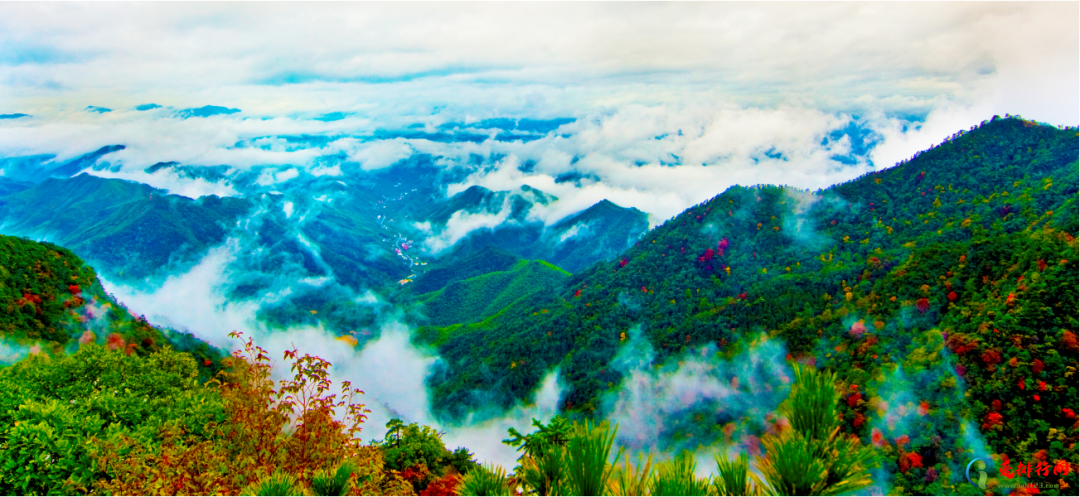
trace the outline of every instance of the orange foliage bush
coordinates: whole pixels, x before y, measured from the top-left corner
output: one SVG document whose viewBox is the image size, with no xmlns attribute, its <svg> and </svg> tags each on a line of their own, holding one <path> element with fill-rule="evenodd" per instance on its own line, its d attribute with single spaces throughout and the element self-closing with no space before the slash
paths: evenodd
<svg viewBox="0 0 1080 497">
<path fill-rule="evenodd" d="M 997 412 L 991 412 L 986 415 L 985 420 L 982 426 L 984 429 L 988 429 L 1003 425 L 1003 418 L 1001 414 Z"/>
<path fill-rule="evenodd" d="M 447 474 L 433 482 L 423 491 L 418 494 L 422 496 L 454 496 L 459 495 L 459 491 L 462 481 L 461 477 L 455 474 Z"/>
<path fill-rule="evenodd" d="M 158 495 L 237 494 L 245 487 L 276 471 L 284 471 L 296 477 L 301 485 L 308 485 L 315 471 L 332 468 L 348 459 L 367 471 L 365 485 L 396 478 L 378 477 L 382 469 L 381 453 L 376 447 L 365 447 L 357 437 L 369 411 L 352 399 L 363 392 L 342 381 L 342 394 L 328 394 L 331 384 L 328 375 L 329 362 L 309 355 L 298 357 L 295 350 L 285 352 L 285 359 L 292 360 L 293 379 L 276 384 L 271 378 L 271 367 L 265 350 L 254 345 L 249 337 L 242 350 L 222 361 L 226 368 L 206 385 L 220 392 L 225 412 L 225 420 L 207 428 L 211 435 L 205 439 L 194 439 L 177 428 L 167 429 L 160 435 L 162 442 L 158 450 L 145 447 L 130 439 L 109 440 L 99 443 L 92 455 L 109 478 L 95 482 L 94 490 L 112 494 Z M 367 488 L 376 493 L 397 493 L 396 487 Z M 341 420 L 336 419 L 339 410 L 343 415 Z M 241 338 L 235 331 L 230 337 Z"/>
<path fill-rule="evenodd" d="M 916 306 L 917 310 L 921 313 L 925 313 L 929 308 L 929 302 L 927 298 L 921 298 L 916 301 Z"/>
<path fill-rule="evenodd" d="M 986 366 L 988 371 L 994 371 L 996 364 L 1001 363 L 1001 354 L 999 350 L 995 349 L 985 350 L 981 355 L 981 358 Z"/>
<path fill-rule="evenodd" d="M 1062 333 L 1060 340 L 1061 345 L 1068 350 L 1074 352 L 1078 351 L 1078 342 L 1077 335 L 1071 331 L 1067 330 Z"/>
</svg>

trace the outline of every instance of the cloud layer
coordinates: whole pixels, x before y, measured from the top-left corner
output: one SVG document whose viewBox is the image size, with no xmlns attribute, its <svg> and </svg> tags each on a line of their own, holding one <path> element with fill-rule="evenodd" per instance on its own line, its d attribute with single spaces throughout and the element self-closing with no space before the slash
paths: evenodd
<svg viewBox="0 0 1080 497">
<path fill-rule="evenodd" d="M 114 143 L 128 146 L 107 159 L 123 166 L 111 174 L 193 196 L 241 194 L 230 184 L 142 170 L 163 160 L 198 166 L 229 166 L 236 172 L 263 165 L 295 166 L 314 174 L 342 175 L 330 156 L 359 165 L 360 170 L 381 170 L 415 154 L 430 154 L 449 167 L 482 156 L 488 163 L 447 194 L 478 184 L 497 191 L 529 185 L 561 197 L 546 221 L 553 222 L 603 199 L 649 212 L 657 223 L 735 184 L 782 183 L 815 190 L 897 162 L 995 114 L 1019 114 L 1053 124 L 1076 125 L 1080 119 L 1080 50 L 1074 42 L 1080 35 L 1076 3 L 761 4 L 757 3 L 679 4 L 290 4 L 2 5 L 0 9 L 0 89 L 6 94 L 1 113 L 31 116 L 0 121 L 0 156 L 55 154 L 63 161 Z M 434 133 L 445 123 L 474 124 L 493 117 L 577 119 L 538 140 L 519 142 L 378 135 L 387 129 Z M 318 146 L 299 146 L 279 136 L 323 136 Z M 867 134 L 865 144 L 842 132 L 851 125 Z M 288 181 L 279 174 L 262 178 L 266 184 Z"/>
<path fill-rule="evenodd" d="M 733 100 L 750 106 L 800 102 L 835 110 L 856 101 L 896 110 L 933 107 L 939 99 L 992 102 L 993 112 L 1013 112 L 1056 123 L 1077 124 L 1077 8 L 1071 3 L 1024 3 L 810 4 L 474 4 L 436 3 L 419 6 L 388 4 L 256 5 L 237 4 L 57 5 L 6 4 L 0 17 L 0 63 L 7 67 L 0 81 L 14 103 L 33 115 L 98 106 L 118 110 L 153 102 L 190 109 L 211 103 L 268 117 L 320 111 L 402 115 L 458 111 L 563 115 L 587 107 L 617 107 L 630 101 L 671 102 L 693 93 L 701 100 Z"/>
<path fill-rule="evenodd" d="M 350 117 L 330 122 L 304 118 L 281 117 L 268 119 L 229 115 L 184 119 L 165 109 L 85 114 L 0 126 L 0 158 L 50 154 L 58 164 L 107 145 L 124 144 L 125 149 L 106 155 L 90 174 L 132 180 L 191 197 L 206 195 L 233 196 L 288 189 L 291 181 L 329 175 L 349 182 L 350 176 L 377 172 L 414 157 L 430 156 L 435 164 L 465 173 L 460 180 L 444 187 L 448 197 L 477 184 L 494 191 L 533 187 L 560 199 L 531 215 L 550 224 L 605 199 L 624 207 L 635 207 L 652 215 L 654 225 L 734 185 L 784 184 L 806 189 L 821 189 L 907 158 L 987 116 L 984 108 L 946 104 L 917 121 L 878 112 L 863 116 L 802 106 L 750 107 L 710 101 L 693 106 L 682 104 L 629 104 L 616 109 L 577 113 L 577 119 L 545 134 L 533 134 L 524 139 L 477 138 L 475 131 L 440 132 L 430 120 L 447 118 L 441 115 L 388 132 L 368 119 Z M 476 226 L 489 227 L 502 221 L 498 216 L 488 219 L 458 219 L 449 241 L 458 240 Z M 175 161 L 188 171 L 154 165 Z M 236 180 L 249 172 L 255 174 L 238 186 Z M 213 174 L 191 173 L 201 168 Z"/>
</svg>

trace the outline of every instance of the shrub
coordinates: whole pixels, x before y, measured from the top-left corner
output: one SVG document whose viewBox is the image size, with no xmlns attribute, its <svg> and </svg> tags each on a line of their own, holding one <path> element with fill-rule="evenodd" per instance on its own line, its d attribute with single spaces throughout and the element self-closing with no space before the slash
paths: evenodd
<svg viewBox="0 0 1080 497">
<path fill-rule="evenodd" d="M 646 495 L 653 473 L 652 454 L 643 464 L 641 455 L 638 456 L 636 464 L 631 462 L 628 454 L 626 454 L 624 464 L 615 468 L 608 482 L 608 488 L 611 495 L 629 496 Z"/>
<path fill-rule="evenodd" d="M 295 476 L 279 471 L 261 479 L 257 482 L 244 488 L 240 493 L 243 495 L 266 496 L 298 496 L 303 495 Z"/>
<path fill-rule="evenodd" d="M 656 474 L 650 486 L 650 494 L 656 496 L 700 496 L 709 495 L 711 488 L 709 480 L 705 478 L 697 478 L 695 475 L 696 463 L 690 451 L 682 451 L 673 460 L 661 462 L 656 469 Z"/>
<path fill-rule="evenodd" d="M 462 479 L 462 484 L 460 490 L 460 495 L 475 496 L 506 496 L 510 495 L 509 483 L 507 479 L 505 470 L 500 466 L 488 464 L 487 464 L 473 470 Z"/>
<path fill-rule="evenodd" d="M 610 428 L 606 421 L 594 426 L 587 420 L 584 425 L 578 425 L 565 446 L 564 469 L 564 491 L 571 495 L 601 495 L 607 485 L 607 481 L 613 467 L 608 461 L 618 427 Z M 622 451 L 621 447 L 615 459 L 621 458 Z"/>
<path fill-rule="evenodd" d="M 355 471 L 355 465 L 349 461 L 346 461 L 338 466 L 335 471 L 319 470 L 313 475 L 311 483 L 311 490 L 315 495 L 324 496 L 336 496 L 345 495 L 349 488 L 349 481 Z"/>
<path fill-rule="evenodd" d="M 725 455 L 717 455 L 715 459 L 717 467 L 717 474 L 713 481 L 716 494 L 724 496 L 751 495 L 754 489 L 751 483 L 748 458 L 745 454 L 741 454 L 734 462 Z"/>
<path fill-rule="evenodd" d="M 840 422 L 836 414 L 836 406 L 841 394 L 836 388 L 836 373 L 825 374 L 808 367 L 794 364 L 795 380 L 788 398 L 780 409 L 789 418 L 792 429 L 776 434 L 769 434 L 761 439 L 766 451 L 765 457 L 758 457 L 758 466 L 763 476 L 766 491 L 776 495 L 833 495 L 857 491 L 871 484 L 868 468 L 874 457 L 873 449 L 867 446 L 859 447 L 856 441 L 839 434 Z"/>
</svg>

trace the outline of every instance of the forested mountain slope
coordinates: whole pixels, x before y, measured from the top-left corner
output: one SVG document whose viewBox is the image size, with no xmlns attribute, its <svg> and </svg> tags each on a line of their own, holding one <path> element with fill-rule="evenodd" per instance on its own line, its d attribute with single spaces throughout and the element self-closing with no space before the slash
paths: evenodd
<svg viewBox="0 0 1080 497">
<path fill-rule="evenodd" d="M 291 381 L 281 382 L 281 392 L 304 389 L 305 403 L 287 402 L 270 376 L 270 359 L 251 343 L 231 358 L 191 336 L 152 327 L 141 317 L 135 317 L 103 291 L 95 273 L 67 248 L 0 235 L 0 380 L 0 492 L 6 495 L 149 495 L 164 494 L 207 495 L 247 495 L 286 492 L 259 488 L 270 475 L 286 475 L 295 489 L 314 487 L 323 493 L 336 485 L 338 494 L 409 495 L 439 481 L 447 465 L 454 466 L 453 475 L 468 472 L 475 464 L 466 450 L 448 451 L 430 427 L 420 435 L 415 424 L 406 428 L 402 443 L 363 445 L 357 435 L 366 412 L 346 388 L 341 399 L 327 391 L 326 362 L 309 356 L 285 356 L 304 370 Z M 433 471 L 406 479 L 400 474 L 408 465 L 429 464 Z M 394 455 L 422 442 L 424 454 Z M 366 427 L 365 434 L 380 433 L 380 427 Z M 458 479 L 442 481 L 442 485 L 457 484 Z M 343 419 L 330 417 L 336 408 Z M 328 485 L 328 472 L 336 477 Z"/>
<path fill-rule="evenodd" d="M 439 255 L 439 259 L 463 259 L 493 248 L 526 259 L 543 259 L 571 272 L 581 270 L 600 260 L 614 256 L 632 245 L 648 228 L 648 215 L 635 208 L 624 208 L 605 199 L 577 213 L 568 216 L 547 227 L 537 213 L 558 199 L 539 190 L 523 185 L 520 189 L 513 191 L 491 191 L 479 186 L 473 186 L 441 202 L 436 203 L 416 212 L 414 218 L 430 225 L 434 232 L 440 232 L 470 216 L 487 216 L 492 221 L 499 219 L 498 224 L 489 228 L 476 229 L 457 243 L 449 253 Z"/>
<path fill-rule="evenodd" d="M 292 165 L 272 165 L 241 168 L 160 162 L 144 169 L 150 182 L 191 186 L 185 190 L 197 194 L 207 188 L 227 196 L 207 195 L 189 198 L 134 181 L 94 176 L 100 171 L 115 172 L 108 155 L 125 148 L 116 144 L 60 164 L 52 155 L 0 158 L 0 233 L 53 242 L 67 247 L 89 262 L 110 282 L 148 289 L 189 270 L 219 247 L 212 261 L 225 265 L 229 277 L 218 286 L 228 300 L 259 302 L 258 320 L 275 328 L 321 324 L 338 333 L 375 327 L 379 309 L 355 303 L 358 294 L 373 293 L 395 304 L 411 305 L 410 296 L 438 290 L 402 288 L 399 282 L 452 280 L 478 276 L 442 271 L 440 277 L 424 279 L 426 271 L 449 267 L 499 248 L 513 259 L 538 259 L 579 269 L 623 251 L 648 228 L 647 216 L 639 210 L 602 202 L 547 227 L 544 220 L 555 197 L 527 186 L 511 191 L 491 191 L 476 185 L 446 199 L 448 186 L 467 180 L 469 172 L 482 166 L 482 157 L 462 167 L 446 167 L 431 155 L 417 154 L 388 167 L 371 170 L 337 156 L 319 158 L 317 167 L 336 169 L 337 174 L 317 174 Z M 268 294 L 288 296 L 265 300 Z"/>
<path fill-rule="evenodd" d="M 744 336 L 761 330 L 783 341 L 792 358 L 837 370 L 849 383 L 865 386 L 846 414 L 846 430 L 868 438 L 872 419 L 885 413 L 867 402 L 897 369 L 919 377 L 912 393 L 939 417 L 906 450 L 957 443 L 957 420 L 975 420 L 996 451 L 1063 457 L 1076 443 L 1077 291 L 1077 129 L 1059 129 L 1016 118 L 993 119 L 893 167 L 817 193 L 774 186 L 734 187 L 659 226 L 621 257 L 578 273 L 564 290 L 536 305 L 512 307 L 482 323 L 457 327 L 439 348 L 444 364 L 429 378 L 434 406 L 452 418 L 483 404 L 486 396 L 473 394 L 494 385 L 501 404 L 528 397 L 547 371 L 558 365 L 569 389 L 563 400 L 565 409 L 587 415 L 600 409 L 599 396 L 620 384 L 623 374 L 610 364 L 631 328 L 639 325 L 657 353 L 656 364 L 710 344 L 730 355 Z M 1063 438 L 1034 436 L 1051 428 Z M 949 393 L 966 384 L 967 392 L 957 397 Z"/>
<path fill-rule="evenodd" d="M 59 353 L 76 349 L 79 344 L 94 342 L 128 353 L 149 354 L 167 346 L 189 352 L 200 362 L 199 369 L 206 376 L 218 367 L 217 361 L 223 354 L 188 334 L 152 327 L 142 316 L 136 317 L 104 291 L 95 271 L 71 251 L 53 244 L 0 235 L 0 342 L 22 355 L 27 351 Z"/>
<path fill-rule="evenodd" d="M 46 239 L 69 248 L 105 267 L 115 274 L 126 272 L 127 278 L 139 279 L 167 267 L 171 261 L 192 260 L 204 254 L 209 247 L 223 242 L 227 231 L 251 206 L 248 201 L 236 198 L 209 196 L 193 199 L 168 193 L 140 183 L 81 174 L 71 179 L 49 178 L 31 187 L 6 196 L 0 202 L 0 224 L 4 233 Z"/>
<path fill-rule="evenodd" d="M 565 283 L 570 278 L 571 274 L 544 261 L 527 261 L 523 260 L 504 271 L 494 271 L 467 279 L 453 282 L 438 291 L 417 297 L 423 304 L 423 311 L 432 324 L 441 324 L 468 323 L 480 321 L 521 300 L 526 299 L 540 292 L 549 292 Z"/>
</svg>

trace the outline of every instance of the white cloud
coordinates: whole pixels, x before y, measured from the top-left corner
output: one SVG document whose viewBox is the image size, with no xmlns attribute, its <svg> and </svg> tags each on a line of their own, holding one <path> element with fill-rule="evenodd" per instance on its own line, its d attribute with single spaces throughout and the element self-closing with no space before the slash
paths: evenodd
<svg viewBox="0 0 1080 497">
<path fill-rule="evenodd" d="M 491 229 L 504 223 L 510 214 L 510 209 L 504 208 L 497 213 L 480 212 L 474 213 L 463 211 L 455 211 L 447 222 L 445 227 L 432 236 L 427 238 L 423 241 L 427 254 L 438 255 L 455 244 L 470 233 L 480 229 Z"/>
<path fill-rule="evenodd" d="M 414 151 L 405 139 L 391 139 L 360 143 L 357 148 L 348 154 L 350 160 L 360 163 L 365 170 L 372 170 L 385 168 L 411 156 Z"/>
<path fill-rule="evenodd" d="M 535 402 L 529 405 L 517 404 L 502 415 L 480 421 L 467 419 L 459 426 L 447 426 L 449 430 L 443 440 L 450 449 L 459 446 L 465 447 L 475 454 L 477 460 L 493 462 L 509 470 L 515 466 L 517 458 L 521 455 L 512 447 L 500 442 L 508 437 L 508 429 L 513 427 L 525 433 L 532 431 L 532 419 L 546 421 L 558 414 L 558 407 L 563 388 L 559 382 L 559 371 L 555 370 L 548 373 L 542 381 L 535 395 Z"/>
<path fill-rule="evenodd" d="M 586 236 L 589 232 L 589 224 L 577 223 L 579 224 L 574 224 L 571 228 L 562 233 L 559 238 L 559 242 L 565 242 L 566 240 L 574 238 L 579 236 Z"/>
<path fill-rule="evenodd" d="M 420 116 L 467 109 L 474 116 L 523 112 L 529 114 L 680 100 L 690 93 L 748 105 L 815 102 L 814 107 L 872 97 L 943 95 L 962 102 L 985 87 L 997 91 L 1010 112 L 1067 124 L 1077 123 L 1077 86 L 1077 46 L 1059 41 L 1077 39 L 1077 5 L 1070 3 L 709 4 L 429 4 L 421 5 L 282 4 L 270 7 L 199 4 L 125 6 L 87 3 L 69 7 L 5 4 L 0 21 L 0 43 L 35 57 L 7 55 L 8 72 L 0 81 L 13 101 L 35 116 L 98 105 L 120 110 L 151 101 L 179 108 L 216 104 L 239 108 L 252 115 L 278 116 L 323 111 L 353 112 L 360 116 Z M 107 37 L 95 27 L 106 24 L 111 28 Z M 1061 103 L 1042 94 L 1051 91 Z"/>
<path fill-rule="evenodd" d="M 263 170 L 255 183 L 266 187 L 267 186 L 280 183 L 283 183 L 298 177 L 300 173 L 296 168 L 288 168 L 281 171 L 270 169 Z"/>
<path fill-rule="evenodd" d="M 341 176 L 342 172 L 339 165 L 336 165 L 328 167 L 316 167 L 308 171 L 308 172 L 314 176 Z"/>
<path fill-rule="evenodd" d="M 775 411 L 787 394 L 791 376 L 789 367 L 783 361 L 784 351 L 782 346 L 763 337 L 756 340 L 744 340 L 745 349 L 730 361 L 719 358 L 715 345 L 709 345 L 685 354 L 667 367 L 658 370 L 652 363 L 654 356 L 653 348 L 637 326 L 630 329 L 630 341 L 621 350 L 611 365 L 625 374 L 621 388 L 603 395 L 605 418 L 620 426 L 617 443 L 633 450 L 656 451 L 676 442 L 670 439 L 671 423 L 691 409 L 714 405 L 717 413 L 735 421 L 738 436 L 760 435 L 767 415 Z M 694 441 L 693 446 L 710 441 Z M 727 443 L 738 443 L 735 438 Z"/>
<path fill-rule="evenodd" d="M 225 336 L 235 330 L 246 332 L 250 335 L 253 330 L 253 324 L 250 319 L 258 308 L 259 302 L 228 301 L 220 297 L 227 267 L 235 258 L 239 246 L 234 239 L 224 245 L 211 249 L 203 259 L 186 273 L 171 276 L 151 290 L 135 288 L 111 282 L 99 275 L 105 289 L 136 314 L 144 315 L 154 324 L 194 333 L 200 338 L 218 347 L 232 348 L 235 344 Z"/>
<path fill-rule="evenodd" d="M 990 104 L 984 104 L 977 106 L 962 106 L 946 103 L 928 114 L 924 122 L 918 125 L 908 124 L 911 129 L 903 129 L 904 123 L 878 116 L 870 121 L 876 132 L 882 135 L 883 140 L 871 153 L 872 160 L 879 166 L 890 167 L 903 160 L 909 159 L 916 153 L 937 145 L 949 136 L 961 130 L 966 130 L 982 121 L 992 117 Z"/>
<path fill-rule="evenodd" d="M 546 208 L 537 208 L 529 215 L 550 224 L 605 199 L 625 207 L 635 207 L 654 215 L 654 225 L 736 184 L 749 185 L 765 183 L 785 184 L 813 190 L 853 178 L 871 170 L 866 162 L 846 167 L 831 157 L 850 153 L 850 143 L 846 136 L 836 141 L 827 136 L 850 122 L 850 117 L 800 107 L 760 108 L 741 108 L 729 105 L 673 106 L 645 106 L 633 105 L 609 115 L 588 115 L 563 128 L 573 134 L 566 138 L 553 136 L 520 145 L 490 144 L 491 151 L 511 154 L 493 171 L 483 170 L 447 190 L 450 195 L 477 184 L 492 190 L 514 190 L 525 184 L 556 196 L 560 199 Z M 593 176 L 600 181 L 558 182 L 557 178 L 566 172 Z M 529 159 L 537 164 L 531 173 L 522 173 L 517 166 Z M 571 165 L 572 157 L 581 158 Z"/>
<path fill-rule="evenodd" d="M 197 198 L 209 195 L 216 195 L 222 197 L 237 196 L 238 192 L 230 185 L 224 182 L 214 182 L 201 178 L 193 178 L 183 177 L 173 171 L 166 169 L 157 171 L 151 174 L 143 171 L 127 169 L 116 172 L 106 171 L 87 171 L 88 174 L 104 178 L 113 178 L 140 182 L 157 188 L 166 190 L 170 193 L 185 196 L 191 198 Z"/>
</svg>

